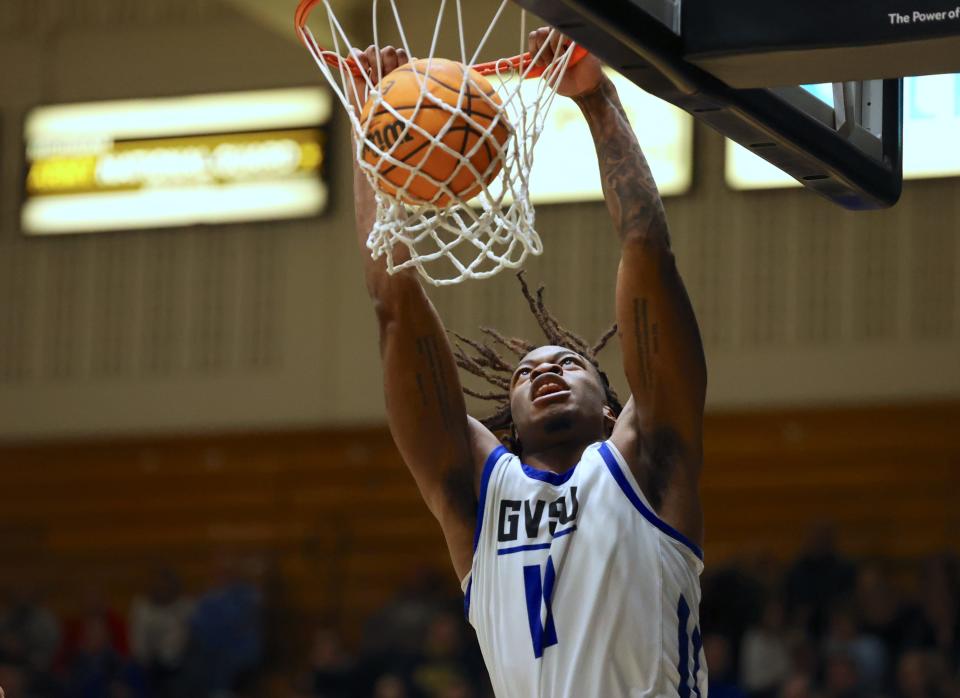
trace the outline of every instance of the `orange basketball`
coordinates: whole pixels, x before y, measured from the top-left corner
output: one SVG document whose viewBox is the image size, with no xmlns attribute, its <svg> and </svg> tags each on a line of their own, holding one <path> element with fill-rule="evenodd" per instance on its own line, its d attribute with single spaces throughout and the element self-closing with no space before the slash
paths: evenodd
<svg viewBox="0 0 960 698">
<path fill-rule="evenodd" d="M 381 98 L 371 97 L 364 106 L 361 117 L 367 141 L 375 145 L 364 149 L 363 159 L 378 170 L 377 185 L 383 192 L 412 204 L 430 204 L 442 208 L 450 203 L 451 197 L 420 172 L 448 185 L 450 190 L 466 201 L 471 198 L 494 179 L 503 167 L 502 147 L 509 136 L 510 128 L 502 115 L 488 135 L 485 131 L 500 112 L 501 100 L 491 84 L 480 74 L 458 62 L 436 58 L 415 60 L 396 69 L 383 78 L 380 89 Z M 396 117 L 382 102 L 390 105 L 405 121 Z M 467 165 L 468 160 L 480 175 L 480 181 Z M 413 126 L 406 128 L 409 121 L 431 136 L 426 135 Z M 446 151 L 436 143 L 442 143 L 454 152 Z M 389 160 L 401 161 L 406 167 Z"/>
</svg>

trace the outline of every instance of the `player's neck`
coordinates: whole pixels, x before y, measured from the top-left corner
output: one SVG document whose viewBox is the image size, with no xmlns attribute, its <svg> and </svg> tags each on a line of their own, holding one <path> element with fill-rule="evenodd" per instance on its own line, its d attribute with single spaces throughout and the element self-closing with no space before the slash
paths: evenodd
<svg viewBox="0 0 960 698">
<path fill-rule="evenodd" d="M 525 444 L 522 453 L 522 459 L 525 464 L 536 469 L 561 474 L 566 472 L 578 463 L 587 447 L 596 442 L 598 438 L 589 436 L 578 438 L 574 437 L 550 443 L 539 444 L 529 449 Z"/>
</svg>

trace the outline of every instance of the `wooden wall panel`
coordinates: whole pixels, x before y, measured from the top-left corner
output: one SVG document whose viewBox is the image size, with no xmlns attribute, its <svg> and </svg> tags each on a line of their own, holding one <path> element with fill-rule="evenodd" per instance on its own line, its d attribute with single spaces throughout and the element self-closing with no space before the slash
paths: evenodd
<svg viewBox="0 0 960 698">
<path fill-rule="evenodd" d="M 456 587 L 441 536 L 383 428 L 351 430 L 11 445 L 0 446 L 0 584 L 26 580 L 48 592 L 60 608 L 67 612 L 88 584 L 110 590 L 114 603 L 123 608 L 154 567 L 169 564 L 182 572 L 192 590 L 203 589 L 217 555 L 223 551 L 259 560 L 266 584 L 283 584 L 285 603 L 306 618 L 322 615 L 339 619 L 349 629 L 385 601 L 402 582 L 424 566 L 442 569 L 452 592 Z M 707 566 L 738 556 L 767 551 L 784 560 L 797 552 L 813 523 L 836 521 L 841 546 L 853 555 L 915 557 L 960 545 L 960 402 L 898 407 L 727 413 L 708 416 L 703 494 L 707 525 Z"/>
</svg>

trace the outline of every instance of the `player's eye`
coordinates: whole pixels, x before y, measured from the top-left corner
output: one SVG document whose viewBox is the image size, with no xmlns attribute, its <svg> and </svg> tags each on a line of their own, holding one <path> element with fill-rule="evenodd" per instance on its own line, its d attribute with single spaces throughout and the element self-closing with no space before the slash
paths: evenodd
<svg viewBox="0 0 960 698">
<path fill-rule="evenodd" d="M 578 363 L 574 357 L 568 356 L 561 360 L 561 366 L 564 366 L 572 364 L 575 365 Z"/>
<path fill-rule="evenodd" d="M 531 371 L 531 369 L 526 367 L 522 367 L 516 371 L 515 376 L 517 378 L 526 377 Z"/>
</svg>

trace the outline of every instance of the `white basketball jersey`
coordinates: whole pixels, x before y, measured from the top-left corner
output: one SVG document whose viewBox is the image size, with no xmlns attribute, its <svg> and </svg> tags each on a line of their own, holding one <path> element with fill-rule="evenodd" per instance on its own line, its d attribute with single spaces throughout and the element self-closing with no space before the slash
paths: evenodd
<svg viewBox="0 0 960 698">
<path fill-rule="evenodd" d="M 500 447 L 486 461 L 482 476 L 472 572 L 464 582 L 467 617 L 475 629 L 497 698 L 649 698 L 654 697 L 707 698 L 706 671 L 699 628 L 700 576 L 703 566 L 699 548 L 656 516 L 616 447 L 610 441 L 591 445 L 574 468 L 561 475 L 533 469 Z"/>
</svg>

